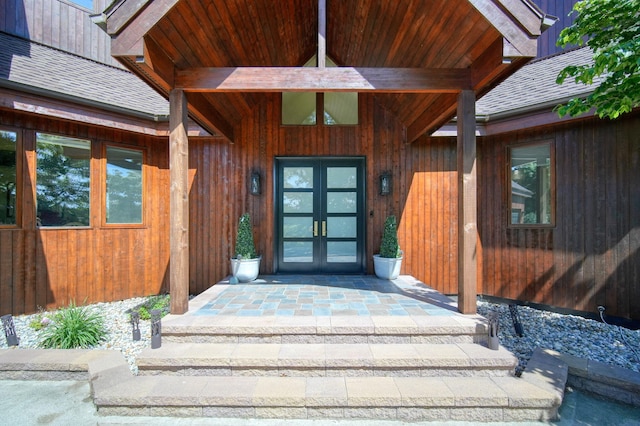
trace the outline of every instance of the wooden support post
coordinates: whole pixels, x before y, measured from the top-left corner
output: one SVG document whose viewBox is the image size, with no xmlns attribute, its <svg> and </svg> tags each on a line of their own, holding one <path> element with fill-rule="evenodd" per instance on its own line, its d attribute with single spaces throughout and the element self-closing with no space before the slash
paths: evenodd
<svg viewBox="0 0 640 426">
<path fill-rule="evenodd" d="M 318 35 L 317 58 L 317 68 L 326 68 L 326 0 L 318 0 Z"/>
<path fill-rule="evenodd" d="M 457 118 L 457 160 L 458 182 L 458 310 L 464 314 L 476 314 L 477 284 L 477 246 L 478 242 L 477 221 L 477 178 L 476 155 L 475 116 L 475 93 L 471 90 L 463 90 L 458 97 Z"/>
<path fill-rule="evenodd" d="M 188 206 L 189 202 L 188 181 L 188 169 L 187 102 L 185 92 L 176 88 L 170 91 L 170 132 L 169 141 L 170 147 L 169 152 L 170 174 L 170 291 L 171 299 L 170 308 L 172 314 L 183 314 L 188 311 L 189 281 L 189 221 Z"/>
</svg>

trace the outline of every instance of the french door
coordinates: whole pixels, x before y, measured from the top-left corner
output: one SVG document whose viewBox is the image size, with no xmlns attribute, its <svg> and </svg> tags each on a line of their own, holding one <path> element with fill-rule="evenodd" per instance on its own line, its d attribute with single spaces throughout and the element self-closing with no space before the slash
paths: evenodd
<svg viewBox="0 0 640 426">
<path fill-rule="evenodd" d="M 364 212 L 365 184 L 364 158 L 282 158 L 277 160 L 276 173 L 276 233 L 277 271 L 291 273 L 362 273 L 365 269 L 365 216 Z"/>
</svg>

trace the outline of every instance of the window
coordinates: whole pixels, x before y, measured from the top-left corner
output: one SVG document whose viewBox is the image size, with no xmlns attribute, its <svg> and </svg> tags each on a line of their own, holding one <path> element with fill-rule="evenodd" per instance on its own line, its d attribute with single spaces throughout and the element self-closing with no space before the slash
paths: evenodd
<svg viewBox="0 0 640 426">
<path fill-rule="evenodd" d="M 323 110 L 322 112 L 324 125 L 358 125 L 358 93 L 354 92 L 329 92 L 323 94 Z M 316 125 L 318 121 L 317 115 L 318 115 L 316 99 L 316 93 L 304 92 L 284 92 L 282 95 L 282 125 Z M 308 67 L 316 66 L 316 56 L 314 56 L 303 66 Z M 337 65 L 327 57 L 326 62 L 327 67 L 336 67 Z"/>
<path fill-rule="evenodd" d="M 17 143 L 17 133 L 9 131 L 0 130 L 0 225 L 15 225 L 16 223 L 17 163 L 16 149 Z"/>
<path fill-rule="evenodd" d="M 106 224 L 142 224 L 142 175 L 143 153 L 138 150 L 120 148 L 108 146 L 106 151 L 107 166 L 106 171 Z"/>
<path fill-rule="evenodd" d="M 37 160 L 36 175 L 37 218 L 38 226 L 90 226 L 90 171 L 91 145 L 90 141 L 46 134 L 36 133 L 36 156 Z"/>
<path fill-rule="evenodd" d="M 509 194 L 511 210 L 510 219 L 510 225 L 551 225 L 553 221 L 553 212 L 552 197 L 554 177 L 554 170 L 552 158 L 552 143 L 547 143 L 514 147 L 510 147 L 510 165 Z"/>
</svg>

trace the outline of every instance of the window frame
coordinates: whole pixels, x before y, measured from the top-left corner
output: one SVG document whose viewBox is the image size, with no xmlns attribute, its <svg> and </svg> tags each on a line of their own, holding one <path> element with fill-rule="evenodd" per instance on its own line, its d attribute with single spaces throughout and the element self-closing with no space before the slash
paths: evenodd
<svg viewBox="0 0 640 426">
<path fill-rule="evenodd" d="M 0 131 L 15 133 L 16 135 L 16 178 L 15 189 L 16 193 L 15 200 L 14 213 L 15 223 L 11 224 L 0 224 L 0 229 L 14 229 L 22 227 L 22 216 L 23 212 L 22 205 L 22 191 L 24 179 L 23 174 L 23 133 L 22 129 L 6 126 L 0 126 Z"/>
<path fill-rule="evenodd" d="M 511 144 L 506 146 L 505 179 L 507 195 L 506 193 L 507 203 L 505 207 L 505 214 L 507 221 L 507 228 L 518 229 L 544 229 L 555 228 L 556 224 L 556 180 L 557 174 L 555 154 L 555 141 L 551 139 L 542 139 L 537 140 Z M 512 223 L 512 192 L 512 180 L 511 175 L 512 153 L 513 149 L 540 146 L 543 145 L 549 145 L 549 161 L 550 177 L 549 181 L 550 201 L 550 219 L 549 223 Z"/>
<path fill-rule="evenodd" d="M 106 228 L 144 228 L 147 226 L 146 197 L 146 176 L 147 148 L 139 146 L 115 143 L 103 141 L 101 149 L 100 193 L 101 217 L 101 227 Z M 107 155 L 107 151 L 108 147 L 140 152 L 142 155 L 142 165 L 141 169 L 142 179 L 142 190 L 141 223 L 107 223 L 107 166 L 108 162 Z"/>
<path fill-rule="evenodd" d="M 91 229 L 94 225 L 94 217 L 96 210 L 94 200 L 94 179 L 96 172 L 94 165 L 95 163 L 95 142 L 92 138 L 76 136 L 43 130 L 34 130 L 33 133 L 33 190 L 33 213 L 34 225 L 37 230 L 54 230 L 65 229 L 76 230 L 74 229 L 82 230 Z M 54 226 L 43 226 L 38 223 L 38 196 L 37 192 L 38 176 L 38 134 L 43 134 L 65 138 L 85 141 L 89 142 L 89 224 L 80 226 L 70 226 L 66 225 Z"/>
</svg>

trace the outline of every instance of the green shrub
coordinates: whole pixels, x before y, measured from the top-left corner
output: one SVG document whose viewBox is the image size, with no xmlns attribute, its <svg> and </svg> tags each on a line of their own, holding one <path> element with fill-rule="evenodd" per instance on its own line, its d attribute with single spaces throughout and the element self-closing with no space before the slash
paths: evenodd
<svg viewBox="0 0 640 426">
<path fill-rule="evenodd" d="M 400 249 L 398 241 L 397 232 L 396 217 L 392 215 L 386 218 L 384 225 L 383 235 L 381 243 L 380 253 L 380 257 L 387 258 L 398 258 L 402 256 L 402 252 Z"/>
<path fill-rule="evenodd" d="M 150 312 L 153 310 L 158 310 L 161 312 L 161 316 L 164 316 L 168 314 L 170 310 L 170 295 L 160 295 L 156 296 L 152 296 L 146 301 L 142 304 L 130 310 L 133 311 L 137 311 L 141 320 L 150 320 L 151 316 Z"/>
<path fill-rule="evenodd" d="M 253 259 L 258 257 L 255 246 L 251 221 L 249 213 L 245 213 L 240 218 L 236 239 L 235 254 L 237 259 L 240 255 L 244 259 Z"/>
<path fill-rule="evenodd" d="M 70 349 L 75 348 L 89 348 L 97 345 L 105 338 L 107 334 L 102 316 L 98 313 L 92 312 L 86 307 L 77 307 L 72 301 L 67 308 L 63 308 L 54 314 L 51 323 L 42 331 L 42 339 L 40 346 L 44 348 Z"/>
</svg>

